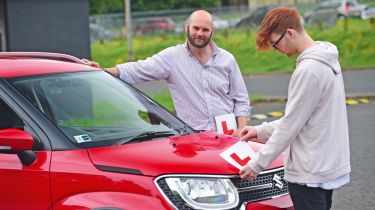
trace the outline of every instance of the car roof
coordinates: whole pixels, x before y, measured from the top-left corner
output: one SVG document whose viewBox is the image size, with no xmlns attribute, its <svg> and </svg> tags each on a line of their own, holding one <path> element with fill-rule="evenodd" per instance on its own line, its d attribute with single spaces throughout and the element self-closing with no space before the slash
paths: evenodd
<svg viewBox="0 0 375 210">
<path fill-rule="evenodd" d="M 340 1 L 324 1 L 326 2 L 322 2 L 317 6 L 330 7 L 338 7 L 342 4 L 341 3 Z"/>
<path fill-rule="evenodd" d="M 85 64 L 79 59 L 70 55 L 55 53 L 31 52 L 0 52 L 0 77 L 5 78 L 17 77 L 26 76 L 57 73 L 72 72 L 94 70 L 98 70 L 100 69 L 89 66 Z"/>
</svg>

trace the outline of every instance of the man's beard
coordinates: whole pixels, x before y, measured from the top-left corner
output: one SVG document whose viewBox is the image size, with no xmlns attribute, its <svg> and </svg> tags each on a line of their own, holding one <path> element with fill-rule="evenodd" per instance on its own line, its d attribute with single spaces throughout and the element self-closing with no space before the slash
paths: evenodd
<svg viewBox="0 0 375 210">
<path fill-rule="evenodd" d="M 207 39 L 203 40 L 204 41 L 200 43 L 196 42 L 196 41 L 190 34 L 189 27 L 187 30 L 187 37 L 190 43 L 191 44 L 195 47 L 199 48 L 203 48 L 207 46 L 211 40 L 212 35 L 212 31 L 209 37 Z"/>
</svg>

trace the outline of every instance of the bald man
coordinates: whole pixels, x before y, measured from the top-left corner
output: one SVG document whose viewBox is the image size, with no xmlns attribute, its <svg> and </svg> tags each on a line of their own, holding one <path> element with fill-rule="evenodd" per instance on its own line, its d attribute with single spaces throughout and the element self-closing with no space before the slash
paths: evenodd
<svg viewBox="0 0 375 210">
<path fill-rule="evenodd" d="M 113 75 L 131 84 L 156 80 L 164 80 L 166 81 L 173 100 L 177 115 L 181 119 L 193 128 L 197 130 L 216 130 L 215 121 L 215 116 L 234 113 L 238 128 L 233 134 L 237 135 L 240 128 L 245 126 L 250 112 L 248 94 L 238 65 L 232 54 L 227 51 L 216 46 L 212 39 L 214 31 L 212 16 L 207 12 L 203 10 L 199 10 L 192 13 L 184 25 L 184 30 L 187 36 L 187 42 L 170 47 L 144 60 L 119 64 L 111 68 L 102 68 Z M 83 59 L 88 65 L 99 66 L 99 64 L 89 60 Z"/>
</svg>

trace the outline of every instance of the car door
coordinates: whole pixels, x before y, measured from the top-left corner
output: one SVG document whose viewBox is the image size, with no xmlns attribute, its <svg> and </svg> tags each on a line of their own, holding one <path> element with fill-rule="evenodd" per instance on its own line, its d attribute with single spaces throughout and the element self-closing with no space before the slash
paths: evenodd
<svg viewBox="0 0 375 210">
<path fill-rule="evenodd" d="M 1 87 L 1 82 L 0 85 L 0 130 L 11 128 L 17 128 L 25 131 L 32 135 L 35 143 L 34 146 L 39 146 L 35 149 L 36 159 L 31 164 L 27 165 L 22 164 L 17 154 L 9 154 L 4 148 L 0 149 L 0 209 L 5 210 L 9 209 L 13 210 L 22 209 L 27 209 L 31 210 L 35 209 L 47 209 L 51 207 L 49 171 L 51 155 L 51 150 L 45 150 L 46 146 L 43 146 L 39 138 L 45 138 L 39 134 L 41 134 L 40 130 L 32 122 L 28 116 L 11 98 Z M 2 137 L 0 136 L 0 142 Z"/>
</svg>

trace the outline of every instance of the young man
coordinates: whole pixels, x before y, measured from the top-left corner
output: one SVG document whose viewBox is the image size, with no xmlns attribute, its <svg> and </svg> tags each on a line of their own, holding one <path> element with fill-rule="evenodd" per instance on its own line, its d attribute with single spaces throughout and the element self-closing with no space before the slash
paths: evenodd
<svg viewBox="0 0 375 210">
<path fill-rule="evenodd" d="M 112 74 L 129 83 L 136 83 L 155 80 L 166 80 L 168 87 L 173 99 L 177 115 L 195 129 L 200 130 L 215 130 L 215 124 L 214 117 L 219 115 L 233 113 L 236 117 L 238 128 L 245 126 L 250 112 L 248 94 L 241 73 L 233 55 L 224 49 L 218 48 L 211 38 L 214 32 L 212 17 L 208 12 L 201 10 L 192 13 L 186 23 L 184 28 L 188 39 L 185 43 L 168 48 L 145 60 L 120 64 L 115 67 L 105 69 Z M 88 65 L 98 65 L 95 62 L 84 60 Z"/>
<path fill-rule="evenodd" d="M 315 41 L 307 34 L 302 25 L 300 16 L 294 8 L 280 7 L 269 11 L 260 25 L 256 40 L 259 50 L 268 50 L 270 46 L 289 57 L 296 54 L 298 55 L 296 68 L 290 80 L 285 116 L 278 120 L 260 125 L 255 127 L 247 126 L 241 130 L 240 137 L 244 140 L 255 139 L 266 144 L 258 152 L 256 157 L 240 170 L 240 175 L 242 179 L 254 180 L 260 172 L 272 162 L 285 149 L 285 179 L 288 183 L 290 193 L 295 209 L 312 210 L 330 209 L 333 190 L 349 182 L 350 165 L 349 152 L 349 140 L 344 87 L 342 74 L 338 58 L 338 49 L 332 44 L 327 42 Z"/>
</svg>

